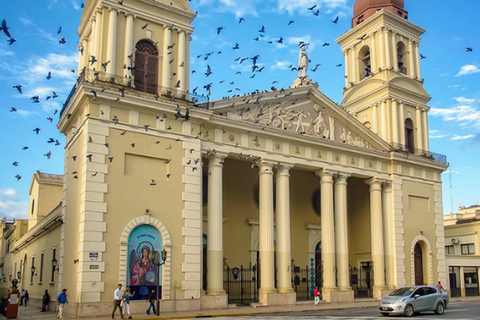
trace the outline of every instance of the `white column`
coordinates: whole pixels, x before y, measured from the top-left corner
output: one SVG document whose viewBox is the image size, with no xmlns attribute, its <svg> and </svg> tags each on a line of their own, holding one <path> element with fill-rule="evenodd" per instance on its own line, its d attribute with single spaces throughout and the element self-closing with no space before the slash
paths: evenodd
<svg viewBox="0 0 480 320">
<path fill-rule="evenodd" d="M 380 125 L 381 134 L 381 138 L 385 140 L 386 142 L 387 138 L 387 131 L 386 112 L 386 102 L 384 99 L 380 104 L 380 121 L 381 127 Z"/>
<path fill-rule="evenodd" d="M 101 10 L 98 10 L 95 17 L 94 22 L 94 34 L 92 56 L 94 56 L 96 60 L 93 64 L 89 63 L 89 67 L 87 68 L 99 70 L 101 66 L 100 62 L 101 58 L 101 54 L 102 34 L 103 14 Z M 89 61 L 91 58 L 93 57 L 89 57 Z"/>
<path fill-rule="evenodd" d="M 422 119 L 421 112 L 422 112 L 420 107 L 416 107 L 415 126 L 415 137 L 417 148 L 420 150 L 424 150 L 423 145 L 423 138 Z"/>
<path fill-rule="evenodd" d="M 409 40 L 408 47 L 409 45 L 409 53 L 410 51 L 409 58 L 409 70 L 408 74 L 413 78 L 414 78 L 418 75 L 416 73 L 415 62 L 416 60 L 415 53 L 412 40 Z"/>
<path fill-rule="evenodd" d="M 349 49 L 347 49 L 343 52 L 345 67 L 345 87 L 348 87 L 349 85 L 350 74 L 349 67 Z"/>
<path fill-rule="evenodd" d="M 337 277 L 338 287 L 340 291 L 352 290 L 349 283 L 349 264 L 348 241 L 347 209 L 347 179 L 349 175 L 341 173 L 336 175 L 335 186 L 335 233 L 336 255 Z"/>
<path fill-rule="evenodd" d="M 390 31 L 387 29 L 386 28 L 384 34 L 385 40 L 384 38 L 386 57 L 386 68 L 390 69 L 391 67 L 391 63 L 392 59 L 390 47 L 391 45 L 390 35 Z"/>
<path fill-rule="evenodd" d="M 126 17 L 125 36 L 124 57 L 123 62 L 126 67 L 128 67 L 123 70 L 124 78 L 127 79 L 131 79 L 132 75 L 132 71 L 127 68 L 133 66 L 132 62 L 135 58 L 129 59 L 128 56 L 133 54 L 133 32 L 134 18 L 133 14 L 129 13 L 127 13 Z"/>
<path fill-rule="evenodd" d="M 176 88 L 180 91 L 185 92 L 186 84 L 186 80 L 185 76 L 186 66 L 185 66 L 187 62 L 186 60 L 186 56 L 185 35 L 186 37 L 185 31 L 181 30 L 180 29 L 178 36 L 178 45 L 177 64 L 176 62 L 177 68 L 177 75 L 178 75 L 177 79 L 180 80 L 180 88 Z"/>
<path fill-rule="evenodd" d="M 365 182 L 370 185 L 370 210 L 371 248 L 374 273 L 374 290 L 381 290 L 385 288 L 385 280 L 384 267 L 385 263 L 384 246 L 383 220 L 382 213 L 382 181 L 376 178 L 371 178 Z"/>
<path fill-rule="evenodd" d="M 356 83 L 358 80 L 357 72 L 358 70 L 358 66 L 356 62 L 356 53 L 354 48 L 353 47 L 350 51 L 349 49 L 350 54 L 351 64 L 350 68 L 351 72 L 351 82 Z"/>
<path fill-rule="evenodd" d="M 419 80 L 420 79 L 421 79 L 420 67 L 419 52 L 419 42 L 414 41 L 416 42 L 413 43 L 415 56 L 416 70 L 416 74 Z"/>
<path fill-rule="evenodd" d="M 427 110 L 425 109 L 426 110 L 422 110 L 422 119 L 423 137 L 423 144 L 424 150 L 429 151 L 429 144 L 428 125 Z"/>
<path fill-rule="evenodd" d="M 374 133 L 378 134 L 378 104 L 373 104 L 371 108 L 372 108 L 372 129 Z"/>
<path fill-rule="evenodd" d="M 115 75 L 116 53 L 117 28 L 117 13 L 116 9 L 110 9 L 109 14 L 109 24 L 107 48 L 107 61 L 101 61 L 101 63 L 108 63 L 106 70 L 107 74 Z"/>
<path fill-rule="evenodd" d="M 207 295 L 218 295 L 225 294 L 223 287 L 223 173 L 223 159 L 221 155 L 217 153 L 210 159 L 208 166 L 208 205 L 207 212 L 208 216 L 207 229 L 207 280 Z"/>
<path fill-rule="evenodd" d="M 372 33 L 371 38 L 370 60 L 371 66 L 371 70 L 372 74 L 378 72 L 376 48 L 375 43 L 375 33 Z"/>
<path fill-rule="evenodd" d="M 392 30 L 392 34 L 391 38 L 392 42 L 392 46 L 393 54 L 392 53 L 393 59 L 393 64 L 394 70 L 398 72 L 399 71 L 398 62 L 398 52 L 397 45 L 396 32 Z"/>
<path fill-rule="evenodd" d="M 385 49 L 384 40 L 383 31 L 382 29 L 379 33 L 379 39 L 380 43 L 379 46 L 380 50 L 380 55 L 379 68 L 385 68 Z"/>
<path fill-rule="evenodd" d="M 398 113 L 397 100 L 393 99 L 391 103 L 392 123 L 392 142 L 395 144 L 399 144 L 399 130 Z"/>
<path fill-rule="evenodd" d="M 405 135 L 405 122 L 404 109 L 405 107 L 403 102 L 399 102 L 399 112 L 400 136 L 400 144 L 404 147 L 406 146 Z"/>
<path fill-rule="evenodd" d="M 171 74 L 171 67 L 169 61 L 169 57 L 168 53 L 170 49 L 167 48 L 171 45 L 171 29 L 169 26 L 165 26 L 164 29 L 163 60 L 162 81 L 162 85 L 165 89 L 169 89 L 171 86 L 170 78 Z"/>
<path fill-rule="evenodd" d="M 337 289 L 336 284 L 335 247 L 334 217 L 333 198 L 333 173 L 325 169 L 314 172 L 321 178 L 320 184 L 321 194 L 321 242 L 323 266 L 323 291 L 334 291 Z"/>
<path fill-rule="evenodd" d="M 279 293 L 290 292 L 294 292 L 291 283 L 291 248 L 290 225 L 290 202 L 289 179 L 289 171 L 292 166 L 293 165 L 281 164 L 278 167 L 276 177 L 276 214 L 277 248 L 276 252 L 277 266 L 277 288 Z"/>
<path fill-rule="evenodd" d="M 259 290 L 259 294 L 276 292 L 274 280 L 274 232 L 273 209 L 273 164 L 263 161 L 259 163 L 259 247 L 260 264 L 261 278 L 261 286 Z"/>
<path fill-rule="evenodd" d="M 393 200 L 392 195 L 392 185 L 390 182 L 386 182 L 382 191 L 383 215 L 383 227 L 386 236 L 384 237 L 385 259 L 386 281 L 386 285 L 388 289 L 395 289 L 395 262 L 394 258 L 395 246 L 395 220 L 392 203 Z"/>
</svg>

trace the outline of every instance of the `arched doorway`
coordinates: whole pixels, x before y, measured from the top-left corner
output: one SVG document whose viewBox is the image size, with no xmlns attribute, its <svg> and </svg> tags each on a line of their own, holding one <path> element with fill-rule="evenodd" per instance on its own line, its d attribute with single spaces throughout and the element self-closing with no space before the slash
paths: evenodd
<svg viewBox="0 0 480 320">
<path fill-rule="evenodd" d="M 424 283 L 423 268 L 423 256 L 422 249 L 419 243 L 417 242 L 414 249 L 414 263 L 415 281 L 415 285 L 423 285 Z"/>
<path fill-rule="evenodd" d="M 413 123 L 411 119 L 406 119 L 405 122 L 405 138 L 406 148 L 409 153 L 413 153 L 415 152 L 414 147 L 414 128 Z"/>
<path fill-rule="evenodd" d="M 158 73 L 158 51 L 155 45 L 151 41 L 147 40 L 141 40 L 136 44 L 135 61 L 135 77 L 134 81 L 136 90 L 149 93 L 155 94 L 157 93 Z"/>
</svg>

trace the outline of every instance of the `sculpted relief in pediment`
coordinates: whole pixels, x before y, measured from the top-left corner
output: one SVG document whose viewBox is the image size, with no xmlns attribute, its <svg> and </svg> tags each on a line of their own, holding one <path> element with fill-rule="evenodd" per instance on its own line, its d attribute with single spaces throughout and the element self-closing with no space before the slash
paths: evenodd
<svg viewBox="0 0 480 320">
<path fill-rule="evenodd" d="M 233 111 L 229 111 L 227 117 L 231 119 L 255 123 L 264 126 L 289 132 L 312 136 L 367 148 L 373 148 L 364 138 L 359 136 L 336 119 L 329 113 L 327 109 L 316 104 L 309 104 L 307 105 L 299 105 L 285 106 L 279 105 L 275 106 L 253 105 L 245 109 Z"/>
</svg>

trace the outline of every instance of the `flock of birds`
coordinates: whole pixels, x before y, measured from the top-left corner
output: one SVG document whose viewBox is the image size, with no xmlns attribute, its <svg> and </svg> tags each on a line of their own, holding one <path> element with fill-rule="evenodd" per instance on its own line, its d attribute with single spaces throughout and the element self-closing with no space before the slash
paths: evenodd
<svg viewBox="0 0 480 320">
<path fill-rule="evenodd" d="M 201 72 L 194 69 L 191 70 L 192 78 L 192 83 L 199 83 L 205 81 L 207 82 L 197 86 L 191 91 L 194 95 L 198 95 L 201 86 L 209 98 L 212 94 L 212 90 L 215 86 L 214 81 L 208 81 L 215 72 L 215 67 L 210 66 L 213 57 L 223 54 L 221 49 L 200 54 L 194 55 L 199 62 L 202 58 L 206 65 L 206 69 Z M 256 54 L 252 55 L 239 55 L 233 62 L 240 65 L 249 63 L 250 74 L 248 78 L 253 79 L 258 74 L 264 71 L 266 65 L 258 63 L 261 61 L 261 54 Z M 285 38 L 281 36 L 276 38 L 266 37 L 269 26 L 260 25 L 256 33 L 252 38 L 255 44 L 264 41 L 269 44 L 285 44 Z M 279 80 L 275 80 L 267 85 L 269 87 L 263 90 L 257 89 L 243 95 L 245 100 L 256 99 L 255 103 L 258 104 L 263 92 L 274 91 L 278 91 L 280 94 L 285 92 L 283 87 L 278 89 Z M 236 79 L 233 78 L 229 80 L 223 79 L 218 81 L 218 84 L 228 84 L 232 87 L 226 90 L 226 94 L 222 99 L 227 99 L 241 96 L 242 89 L 235 85 Z M 11 31 L 6 20 L 3 20 L 0 27 L 0 34 L 2 31 L 7 38 L 8 45 L 13 45 L 17 40 L 13 38 Z M 41 101 L 58 98 L 59 96 L 54 90 L 50 95 L 43 97 L 35 95 L 29 99 L 34 103 L 40 103 Z M 191 120 L 188 107 L 183 115 L 179 105 L 173 118 L 185 121 Z M 249 47 L 249 45 L 236 42 L 229 50 L 241 52 L 244 46 Z M 320 16 L 320 9 L 315 5 L 305 9 L 310 12 L 314 16 Z M 58 41 L 59 45 L 66 45 L 66 40 L 62 34 L 61 26 L 56 33 L 60 37 Z M 60 140 L 54 138 L 48 138 L 47 143 L 53 146 L 61 146 Z M 220 26 L 216 28 L 216 35 L 220 36 L 226 31 L 227 27 Z M 23 94 L 22 88 L 22 84 L 15 84 L 11 87 L 20 94 Z M 314 63 L 309 69 L 310 72 L 316 72 L 322 63 Z M 52 123 L 59 110 L 55 110 L 52 116 L 46 117 L 46 120 Z M 238 24 L 242 25 L 249 22 L 244 17 L 238 17 Z M 298 71 L 297 65 L 291 64 L 285 69 L 293 71 Z M 50 70 L 45 76 L 47 82 L 54 76 Z M 50 150 L 42 155 L 47 159 L 51 159 L 52 153 Z M 298 41 L 298 47 L 308 46 L 309 43 L 302 41 Z M 37 136 L 41 130 L 40 126 L 33 128 L 33 131 Z M 339 17 L 337 16 L 330 22 L 335 25 L 339 23 Z M 290 20 L 286 22 L 287 27 L 291 26 L 295 24 L 295 20 Z M 102 62 L 102 68 L 106 69 L 109 61 Z M 12 165 L 18 168 L 20 161 L 15 160 Z M 242 74 L 242 71 L 235 71 L 234 77 Z M 467 47 L 465 52 L 473 52 L 472 47 Z M 15 107 L 11 107 L 10 112 L 15 112 L 19 111 Z M 155 186 L 157 182 L 152 178 L 150 185 Z M 320 47 L 327 47 L 331 44 L 324 42 Z M 18 180 L 22 179 L 22 175 L 18 174 L 14 177 Z M 199 158 L 192 162 L 196 165 L 201 162 Z M 118 119 L 115 115 L 112 121 L 118 124 Z M 120 90 L 120 95 L 118 99 L 124 96 L 124 91 Z M 92 161 L 92 156 L 90 153 L 87 157 L 88 161 Z M 252 160 L 250 155 L 246 155 L 245 160 Z M 420 53 L 420 59 L 426 59 L 427 57 Z M 110 163 L 114 160 L 112 156 L 107 158 Z M 28 150 L 29 146 L 23 146 L 21 150 Z M 74 178 L 78 178 L 76 171 L 73 171 Z M 92 56 L 90 62 L 95 62 L 96 58 Z M 127 67 L 133 71 L 135 67 L 132 65 Z M 222 75 L 228 74 L 225 70 L 221 70 Z M 193 166 L 191 170 L 196 171 L 198 166 Z M 335 67 L 341 67 L 342 63 L 337 63 Z M 168 150 L 172 148 L 171 144 L 165 148 Z M 203 132 L 199 132 L 197 137 L 201 137 Z M 131 142 L 131 147 L 135 148 L 135 143 Z M 72 156 L 73 160 L 76 161 L 77 156 Z M 143 30 L 147 27 L 148 23 L 142 27 Z M 175 86 L 179 87 L 180 83 L 178 81 Z M 252 167 L 255 165 L 255 161 L 253 158 Z M 123 0 L 117 2 L 123 5 Z M 83 48 L 80 48 L 81 54 L 83 54 Z M 165 120 L 166 115 L 160 117 Z M 75 74 L 75 69 L 70 71 Z M 198 78 L 193 78 L 194 73 Z M 89 142 L 94 142 L 90 137 Z M 144 129 L 148 131 L 148 125 Z M 176 45 L 172 43 L 171 48 Z M 125 135 L 126 131 L 120 134 Z M 96 92 L 92 92 L 96 97 Z M 109 144 L 104 144 L 107 148 Z M 92 174 L 96 176 L 97 172 Z M 166 177 L 169 178 L 170 174 Z"/>
</svg>

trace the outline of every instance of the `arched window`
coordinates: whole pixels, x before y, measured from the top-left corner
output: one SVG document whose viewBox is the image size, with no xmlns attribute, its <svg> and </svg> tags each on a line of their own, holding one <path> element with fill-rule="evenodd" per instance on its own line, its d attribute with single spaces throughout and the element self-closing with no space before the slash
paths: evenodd
<svg viewBox="0 0 480 320">
<path fill-rule="evenodd" d="M 398 68 L 401 73 L 406 74 L 407 74 L 407 61 L 408 55 L 405 44 L 401 41 L 397 43 L 397 48 L 398 64 Z"/>
<path fill-rule="evenodd" d="M 408 119 L 405 120 L 405 138 L 406 148 L 409 153 L 414 153 L 414 129 L 412 120 L 408 118 Z"/>
<path fill-rule="evenodd" d="M 361 80 L 366 78 L 370 76 L 371 74 L 371 66 L 370 55 L 370 51 L 368 46 L 365 46 L 360 50 L 359 55 L 359 59 L 360 63 L 359 68 L 359 75 L 360 75 L 359 79 Z"/>
<path fill-rule="evenodd" d="M 155 45 L 151 41 L 147 40 L 141 40 L 136 44 L 135 61 L 135 81 L 134 81 L 136 89 L 139 91 L 155 94 L 157 93 L 158 73 L 158 51 Z"/>
</svg>

